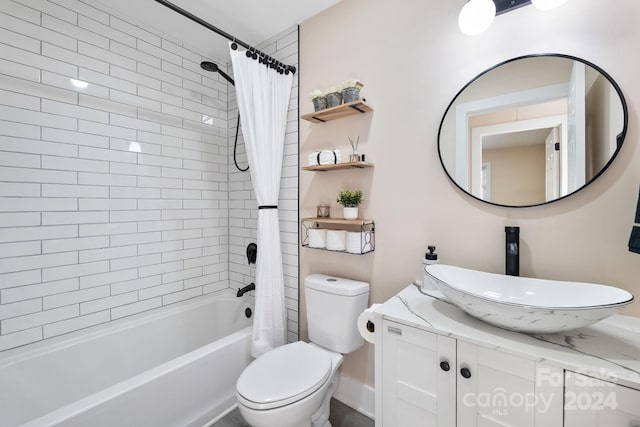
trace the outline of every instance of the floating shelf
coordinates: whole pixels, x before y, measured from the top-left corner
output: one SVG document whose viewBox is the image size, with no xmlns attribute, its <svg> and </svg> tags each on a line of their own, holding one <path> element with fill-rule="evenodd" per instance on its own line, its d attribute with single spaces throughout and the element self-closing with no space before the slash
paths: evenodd
<svg viewBox="0 0 640 427">
<path fill-rule="evenodd" d="M 303 247 L 341 253 L 360 255 L 375 251 L 375 224 L 373 220 L 367 219 L 362 219 L 348 220 L 336 218 L 319 218 L 305 218 L 301 220 L 301 225 L 302 231 L 301 235 Z M 360 240 L 358 249 L 348 248 L 345 250 L 335 250 L 322 247 L 310 246 L 310 240 L 309 231 L 318 229 L 351 231 L 360 233 Z"/>
<path fill-rule="evenodd" d="M 302 167 L 303 170 L 312 171 L 325 171 L 346 169 L 350 169 L 357 168 L 355 169 L 369 168 L 374 167 L 374 164 L 372 163 L 361 161 L 356 162 L 348 162 L 333 164 L 317 165 Z"/>
<path fill-rule="evenodd" d="M 301 116 L 302 119 L 315 123 L 322 123 L 348 116 L 366 113 L 374 110 L 363 100 L 359 100 L 318 111 Z"/>
<path fill-rule="evenodd" d="M 359 226 L 371 224 L 374 224 L 374 221 L 370 219 L 356 219 L 350 220 L 339 218 L 325 218 L 314 217 L 310 218 L 303 218 L 301 222 L 312 222 L 323 225 L 331 225 L 354 226 Z"/>
</svg>

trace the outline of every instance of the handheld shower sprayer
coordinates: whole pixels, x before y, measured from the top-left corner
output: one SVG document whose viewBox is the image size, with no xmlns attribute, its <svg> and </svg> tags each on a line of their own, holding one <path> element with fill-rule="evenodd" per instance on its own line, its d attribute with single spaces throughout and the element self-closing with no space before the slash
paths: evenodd
<svg viewBox="0 0 640 427">
<path fill-rule="evenodd" d="M 218 65 L 212 62 L 207 61 L 203 61 L 199 64 L 203 70 L 210 72 L 216 72 L 220 74 L 227 82 L 234 86 L 235 86 L 234 80 L 227 74 L 221 70 L 220 70 Z M 238 165 L 236 156 L 238 137 L 240 126 L 240 115 L 238 114 L 234 144 L 234 162 L 236 167 L 239 171 L 244 172 L 248 170 L 249 166 L 243 169 Z"/>
<path fill-rule="evenodd" d="M 201 68 L 206 71 L 219 73 L 226 81 L 235 86 L 235 83 L 233 79 L 227 74 L 221 70 L 220 70 L 218 65 L 212 62 L 206 61 L 204 61 L 200 63 Z"/>
</svg>

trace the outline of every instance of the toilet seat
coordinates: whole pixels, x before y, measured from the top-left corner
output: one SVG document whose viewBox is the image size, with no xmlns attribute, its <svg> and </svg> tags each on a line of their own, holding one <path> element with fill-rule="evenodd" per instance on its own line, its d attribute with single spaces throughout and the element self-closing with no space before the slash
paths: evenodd
<svg viewBox="0 0 640 427">
<path fill-rule="evenodd" d="M 298 341 L 277 348 L 265 354 L 254 361 L 243 371 L 236 384 L 237 395 L 242 404 L 252 409 L 263 410 L 281 407 L 303 399 L 319 389 L 327 382 L 331 375 L 332 363 L 329 353 L 302 341 Z"/>
</svg>

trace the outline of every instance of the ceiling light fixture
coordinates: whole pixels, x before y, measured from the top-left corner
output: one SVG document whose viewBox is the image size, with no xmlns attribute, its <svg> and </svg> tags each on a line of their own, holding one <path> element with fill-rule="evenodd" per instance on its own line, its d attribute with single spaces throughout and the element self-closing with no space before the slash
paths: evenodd
<svg viewBox="0 0 640 427">
<path fill-rule="evenodd" d="M 549 10 L 557 7 L 567 2 L 569 0 L 469 0 L 464 6 L 461 11 L 458 18 L 458 25 L 463 33 L 469 35 L 476 35 L 481 33 L 488 29 L 492 23 L 496 15 L 503 14 L 524 6 L 531 4 L 539 10 Z"/>
<path fill-rule="evenodd" d="M 460 29 L 464 34 L 471 35 L 480 34 L 489 28 L 495 17 L 496 11 L 495 3 L 491 0 L 470 0 L 465 5 L 459 14 L 458 23 Z"/>
</svg>

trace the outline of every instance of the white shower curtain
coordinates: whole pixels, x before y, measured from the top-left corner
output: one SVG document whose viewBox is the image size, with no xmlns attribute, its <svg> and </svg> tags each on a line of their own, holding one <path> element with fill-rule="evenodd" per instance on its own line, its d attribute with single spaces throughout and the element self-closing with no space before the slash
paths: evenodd
<svg viewBox="0 0 640 427">
<path fill-rule="evenodd" d="M 245 51 L 230 49 L 237 99 L 253 187 L 259 208 L 257 229 L 256 292 L 251 355 L 257 357 L 285 343 L 286 333 L 286 314 L 284 300 L 284 285 L 279 226 L 278 211 L 275 207 L 278 203 L 287 114 L 293 79 L 292 72 L 288 75 L 282 74 L 246 56 Z"/>
</svg>

